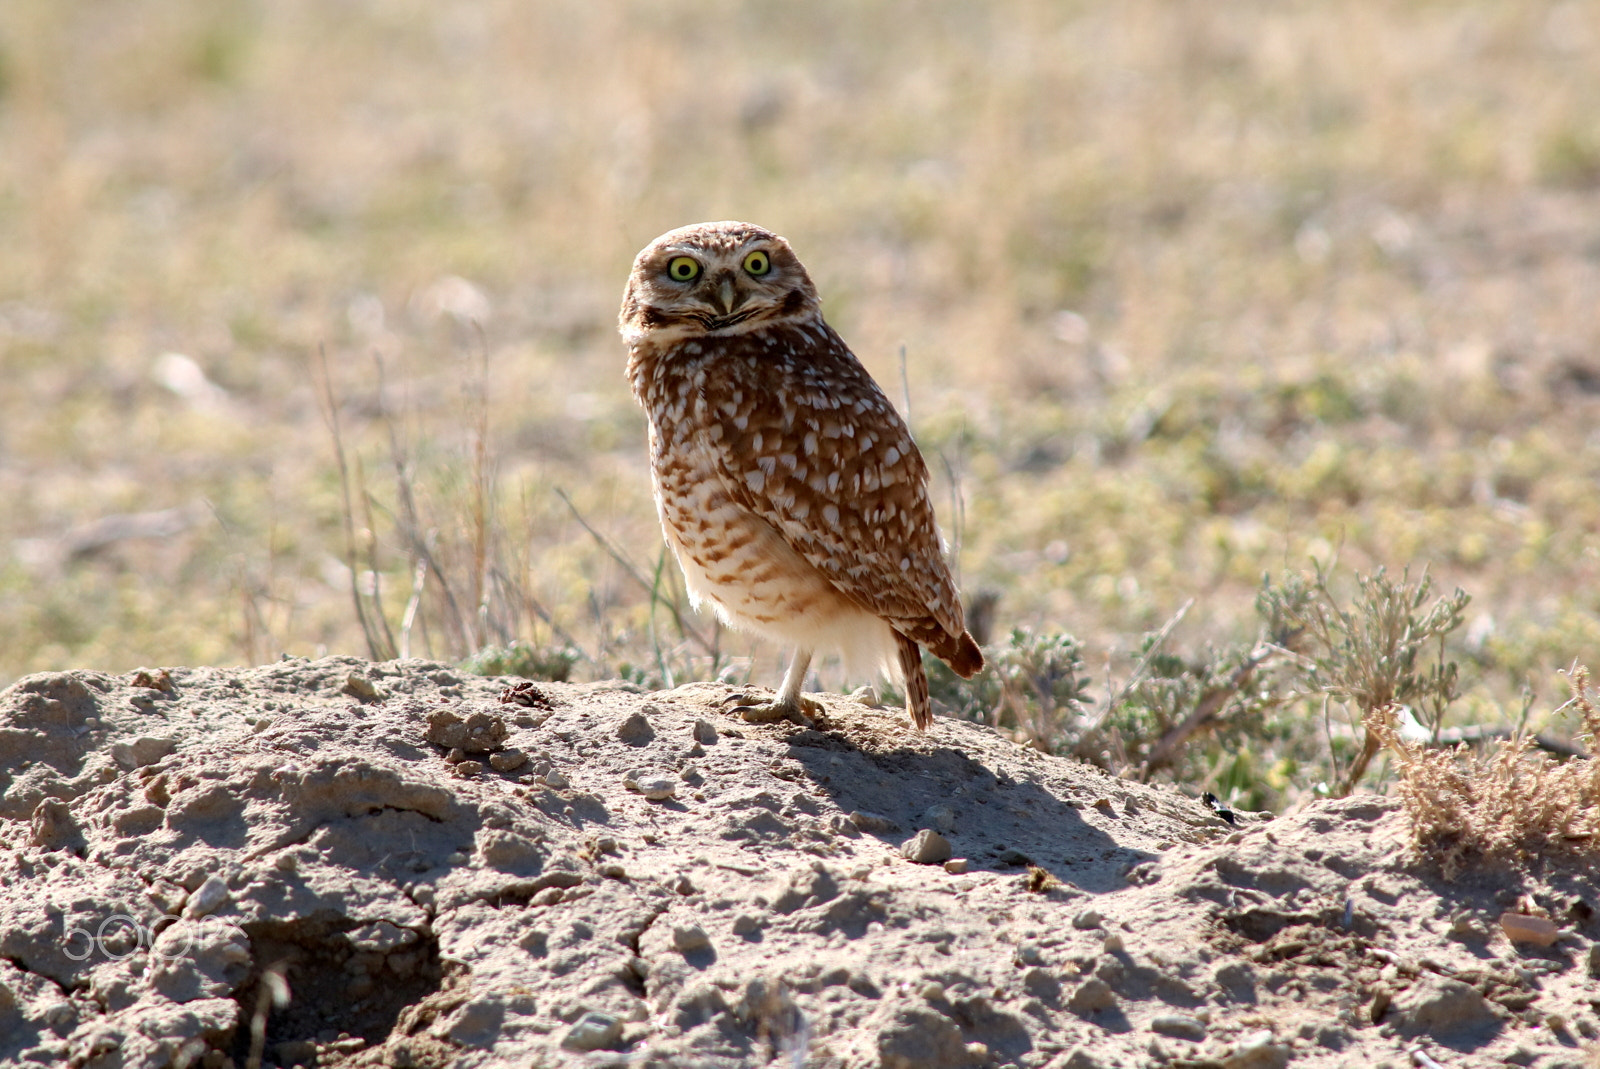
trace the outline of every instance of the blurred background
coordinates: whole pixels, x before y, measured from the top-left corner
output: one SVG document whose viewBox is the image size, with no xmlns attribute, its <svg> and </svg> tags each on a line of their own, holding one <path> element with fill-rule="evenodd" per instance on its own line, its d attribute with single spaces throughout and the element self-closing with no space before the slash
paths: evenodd
<svg viewBox="0 0 1600 1069">
<path fill-rule="evenodd" d="M 934 472 L 939 511 L 967 594 L 992 599 L 992 642 L 1016 628 L 1073 634 L 1101 701 L 1186 603 L 1163 648 L 1199 660 L 1258 641 L 1261 577 L 1337 560 L 1341 570 L 1421 574 L 1473 596 L 1448 651 L 1470 669 L 1468 720 L 1517 717 L 1524 690 L 1561 700 L 1556 672 L 1600 643 L 1600 436 L 1600 6 L 1584 1 L 992 2 L 465 0 L 5 0 L 0 22 L 0 683 L 47 668 L 253 662 L 326 652 L 460 658 L 521 643 L 540 671 L 659 685 L 699 676 L 775 681 L 784 656 L 689 614 L 662 555 L 647 479 L 643 416 L 628 395 L 613 317 L 634 253 L 661 231 L 696 220 L 745 218 L 787 235 L 819 284 L 828 317 L 908 416 Z"/>
</svg>

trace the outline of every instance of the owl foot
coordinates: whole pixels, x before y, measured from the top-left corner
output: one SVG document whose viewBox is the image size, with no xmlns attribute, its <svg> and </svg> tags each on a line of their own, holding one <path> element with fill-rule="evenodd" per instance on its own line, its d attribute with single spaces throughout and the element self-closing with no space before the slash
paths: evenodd
<svg viewBox="0 0 1600 1069">
<path fill-rule="evenodd" d="M 733 712 L 749 723 L 768 723 L 787 720 L 803 726 L 814 726 L 811 717 L 824 718 L 825 709 L 821 704 L 802 695 L 789 702 L 784 701 L 781 697 L 768 701 L 755 701 L 756 695 L 737 693 L 724 700 L 724 704 L 734 704 Z"/>
</svg>

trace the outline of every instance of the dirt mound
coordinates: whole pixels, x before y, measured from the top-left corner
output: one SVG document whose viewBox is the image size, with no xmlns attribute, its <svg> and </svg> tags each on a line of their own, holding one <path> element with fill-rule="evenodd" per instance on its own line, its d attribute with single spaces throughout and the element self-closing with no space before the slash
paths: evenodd
<svg viewBox="0 0 1600 1069">
<path fill-rule="evenodd" d="M 1240 814 L 1237 826 L 1188 798 L 1020 748 L 990 730 L 947 719 L 916 735 L 899 714 L 829 697 L 819 726 L 747 725 L 722 711 L 728 688 L 700 684 L 648 695 L 621 684 L 579 686 L 465 677 L 444 664 L 327 658 L 254 668 L 32 675 L 0 695 L 0 1063 L 81 1066 L 444 1066 L 886 1066 L 1182 1066 L 1580 1064 L 1596 1029 L 1594 874 L 1473 873 L 1448 884 L 1406 852 L 1405 815 L 1378 797 L 1321 804 L 1275 822 Z"/>
</svg>

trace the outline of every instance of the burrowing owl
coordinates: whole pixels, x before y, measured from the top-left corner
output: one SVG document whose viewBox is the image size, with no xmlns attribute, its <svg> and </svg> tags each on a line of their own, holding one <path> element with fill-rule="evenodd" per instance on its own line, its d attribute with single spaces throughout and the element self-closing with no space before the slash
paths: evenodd
<svg viewBox="0 0 1600 1069">
<path fill-rule="evenodd" d="M 667 542 L 676 555 L 695 605 L 708 600 L 727 623 L 798 647 L 775 702 L 741 707 L 746 719 L 796 718 L 810 703 L 800 692 L 814 650 L 838 648 L 850 673 L 881 671 L 904 684 L 908 711 L 919 729 L 933 719 L 920 647 L 925 646 L 965 678 L 983 668 L 983 654 L 964 628 L 963 611 L 945 562 L 928 493 L 928 471 L 905 423 L 848 347 L 823 319 L 814 285 L 786 240 L 762 228 L 741 222 L 713 222 L 672 230 L 653 241 L 636 258 L 619 315 L 633 393 L 648 414 L 655 497 Z"/>
</svg>

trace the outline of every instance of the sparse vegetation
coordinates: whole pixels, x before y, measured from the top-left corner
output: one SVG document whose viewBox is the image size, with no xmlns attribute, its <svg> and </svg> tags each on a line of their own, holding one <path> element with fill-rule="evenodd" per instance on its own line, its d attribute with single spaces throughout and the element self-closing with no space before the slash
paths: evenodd
<svg viewBox="0 0 1600 1069">
<path fill-rule="evenodd" d="M 911 19 L 872 4 L 689 4 L 667 19 L 652 5 L 257 5 L 10 0 L 0 13 L 0 303 L 0 682 L 41 669 L 271 660 L 283 652 L 408 653 L 573 677 L 777 679 L 784 654 L 692 614 L 660 542 L 645 471 L 643 420 L 627 395 L 612 320 L 631 255 L 659 231 L 699 218 L 749 217 L 787 235 L 816 273 L 828 315 L 898 402 L 901 380 L 967 590 L 996 590 L 994 671 L 965 688 L 935 679 L 946 707 L 1136 777 L 1170 777 L 1251 808 L 1359 783 L 1384 789 L 1404 763 L 1368 745 L 1400 703 L 1404 744 L 1466 728 L 1570 734 L 1572 709 L 1536 700 L 1599 645 L 1600 318 L 1594 99 L 1600 99 L 1600 10 L 1578 2 L 1284 5 L 932 3 Z M 1294 564 L 1335 555 L 1352 584 Z M 1474 597 L 1435 600 L 1410 575 Z"/>
<path fill-rule="evenodd" d="M 1561 761 L 1531 750 L 1529 738 L 1519 737 L 1499 744 L 1483 754 L 1474 754 L 1464 746 L 1449 750 L 1427 748 L 1401 736 L 1389 718 L 1373 717 L 1372 729 L 1397 756 L 1401 768 L 1395 788 L 1411 815 L 1415 846 L 1423 853 L 1438 859 L 1448 879 L 1473 860 L 1524 865 L 1541 859 L 1594 858 L 1600 842 L 1600 753 L 1594 742 L 1600 735 L 1600 716 L 1590 692 L 1587 668 L 1575 666 L 1569 676 L 1573 706 L 1580 715 L 1587 752 L 1578 758 Z"/>
</svg>

